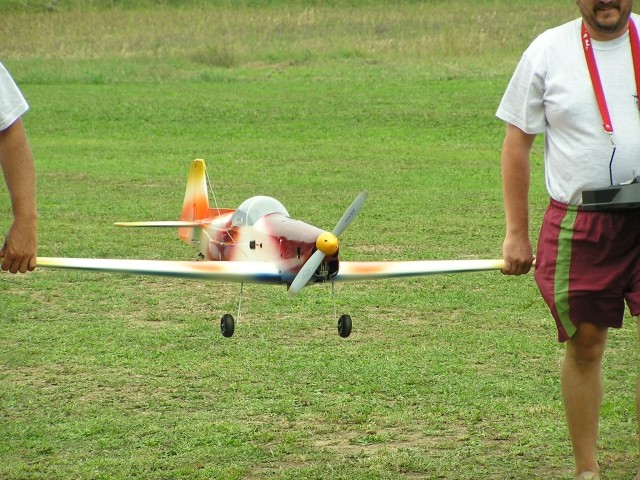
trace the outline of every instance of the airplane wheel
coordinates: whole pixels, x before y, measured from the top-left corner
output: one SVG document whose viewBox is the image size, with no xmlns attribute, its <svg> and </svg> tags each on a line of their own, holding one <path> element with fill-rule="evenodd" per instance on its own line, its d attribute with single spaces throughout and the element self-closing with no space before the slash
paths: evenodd
<svg viewBox="0 0 640 480">
<path fill-rule="evenodd" d="M 230 314 L 224 314 L 221 319 L 220 326 L 221 332 L 224 337 L 230 337 L 233 335 L 235 327 L 235 322 L 233 316 Z"/>
<path fill-rule="evenodd" d="M 341 338 L 345 338 L 349 337 L 351 333 L 352 327 L 352 321 L 349 315 L 344 314 L 339 317 L 338 322 L 338 332 Z"/>
</svg>

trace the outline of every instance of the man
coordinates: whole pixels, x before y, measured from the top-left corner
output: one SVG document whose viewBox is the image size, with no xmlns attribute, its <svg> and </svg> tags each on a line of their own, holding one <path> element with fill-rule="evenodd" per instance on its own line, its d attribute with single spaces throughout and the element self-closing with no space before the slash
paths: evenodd
<svg viewBox="0 0 640 480">
<path fill-rule="evenodd" d="M 633 316 L 640 315 L 640 209 L 623 209 L 607 211 L 586 211 L 581 207 L 583 190 L 611 186 L 640 176 L 640 113 L 638 109 L 638 85 L 640 74 L 640 47 L 636 25 L 640 28 L 640 17 L 631 13 L 633 0 L 576 0 L 582 17 L 545 32 L 532 42 L 519 63 L 497 111 L 497 116 L 508 124 L 502 154 L 502 169 L 506 230 L 503 246 L 504 274 L 519 275 L 529 272 L 534 260 L 529 231 L 528 195 L 530 176 L 530 152 L 536 134 L 545 134 L 545 179 L 550 201 L 542 223 L 535 263 L 536 282 L 556 321 L 559 341 L 566 342 L 566 352 L 561 374 L 563 400 L 575 461 L 575 480 L 595 480 L 600 478 L 596 452 L 600 408 L 602 400 L 601 365 L 609 327 L 621 327 L 626 301 Z"/>
<path fill-rule="evenodd" d="M 31 271 L 36 267 L 37 243 L 37 219 L 35 169 L 34 162 L 21 117 L 28 109 L 27 102 L 5 68 L 0 63 L 0 163 L 10 196 L 13 213 L 13 220 L 0 252 L 0 269 L 13 273 Z"/>
</svg>

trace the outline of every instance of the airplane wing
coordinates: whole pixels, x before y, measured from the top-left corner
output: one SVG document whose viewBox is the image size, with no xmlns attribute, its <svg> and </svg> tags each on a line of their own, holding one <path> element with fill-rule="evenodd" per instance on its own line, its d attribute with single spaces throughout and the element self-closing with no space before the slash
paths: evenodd
<svg viewBox="0 0 640 480">
<path fill-rule="evenodd" d="M 238 261 L 234 262 L 212 261 L 171 261 L 149 260 L 113 259 L 71 258 L 51 257 L 37 257 L 37 266 L 53 268 L 136 274 L 208 280 L 213 280 L 242 283 L 267 283 L 278 284 L 283 282 L 280 272 L 276 266 L 267 262 L 246 262 Z"/>
<path fill-rule="evenodd" d="M 504 261 L 500 258 L 490 260 L 435 260 L 413 261 L 380 261 L 360 262 L 340 261 L 338 274 L 330 281 L 338 282 L 345 281 L 356 281 L 421 276 L 440 274 L 470 272 L 499 270 L 504 267 Z"/>
<path fill-rule="evenodd" d="M 277 267 L 269 262 L 236 261 L 232 262 L 216 261 L 174 261 L 127 259 L 107 259 L 48 257 L 37 257 L 37 266 L 51 268 L 162 276 L 243 283 L 281 284 L 286 283 Z M 361 281 L 455 273 L 500 270 L 505 264 L 501 258 L 491 260 L 443 260 L 421 261 L 380 261 L 358 262 L 340 261 L 339 272 L 331 281 L 336 282 Z"/>
<path fill-rule="evenodd" d="M 195 227 L 199 228 L 203 227 L 203 222 L 199 221 L 143 221 L 139 222 L 115 222 L 114 225 L 121 227 L 191 227 Z"/>
</svg>

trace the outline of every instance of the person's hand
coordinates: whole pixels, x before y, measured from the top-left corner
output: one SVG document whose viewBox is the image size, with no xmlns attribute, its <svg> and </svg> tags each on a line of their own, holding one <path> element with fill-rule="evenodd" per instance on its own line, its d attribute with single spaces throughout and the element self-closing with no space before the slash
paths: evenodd
<svg viewBox="0 0 640 480">
<path fill-rule="evenodd" d="M 0 258 L 2 261 L 0 268 L 4 271 L 8 271 L 14 274 L 19 272 L 23 273 L 34 270 L 36 266 L 37 246 L 37 228 L 35 222 L 29 222 L 16 219 L 13 223 L 6 237 L 4 244 L 0 250 Z"/>
<path fill-rule="evenodd" d="M 532 247 L 529 237 L 525 235 L 521 236 L 511 235 L 507 234 L 503 243 L 503 254 L 504 266 L 501 271 L 504 275 L 520 275 L 528 273 L 533 265 L 534 259 Z"/>
</svg>

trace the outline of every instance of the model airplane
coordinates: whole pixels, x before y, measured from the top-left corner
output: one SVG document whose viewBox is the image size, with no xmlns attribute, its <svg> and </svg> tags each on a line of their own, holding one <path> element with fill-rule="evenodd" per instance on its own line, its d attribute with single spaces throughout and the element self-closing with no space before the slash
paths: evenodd
<svg viewBox="0 0 640 480">
<path fill-rule="evenodd" d="M 274 198 L 263 196 L 250 197 L 236 209 L 210 208 L 205 162 L 197 158 L 191 163 L 180 221 L 120 222 L 115 225 L 126 227 L 177 227 L 180 239 L 197 250 L 202 261 L 173 261 L 38 257 L 37 267 L 44 267 L 165 276 L 245 283 L 287 284 L 289 296 L 294 296 L 310 283 L 356 281 L 417 276 L 446 273 L 498 270 L 504 266 L 503 260 L 404 261 L 382 261 L 352 262 L 339 260 L 339 236 L 350 224 L 364 205 L 368 193 L 363 192 L 353 201 L 331 232 L 291 218 L 285 207 Z M 221 317 L 220 327 L 223 335 L 229 338 L 234 333 L 235 321 L 232 315 L 226 314 Z M 351 334 L 352 324 L 350 316 L 345 314 L 338 319 L 338 334 L 344 338 Z"/>
</svg>

